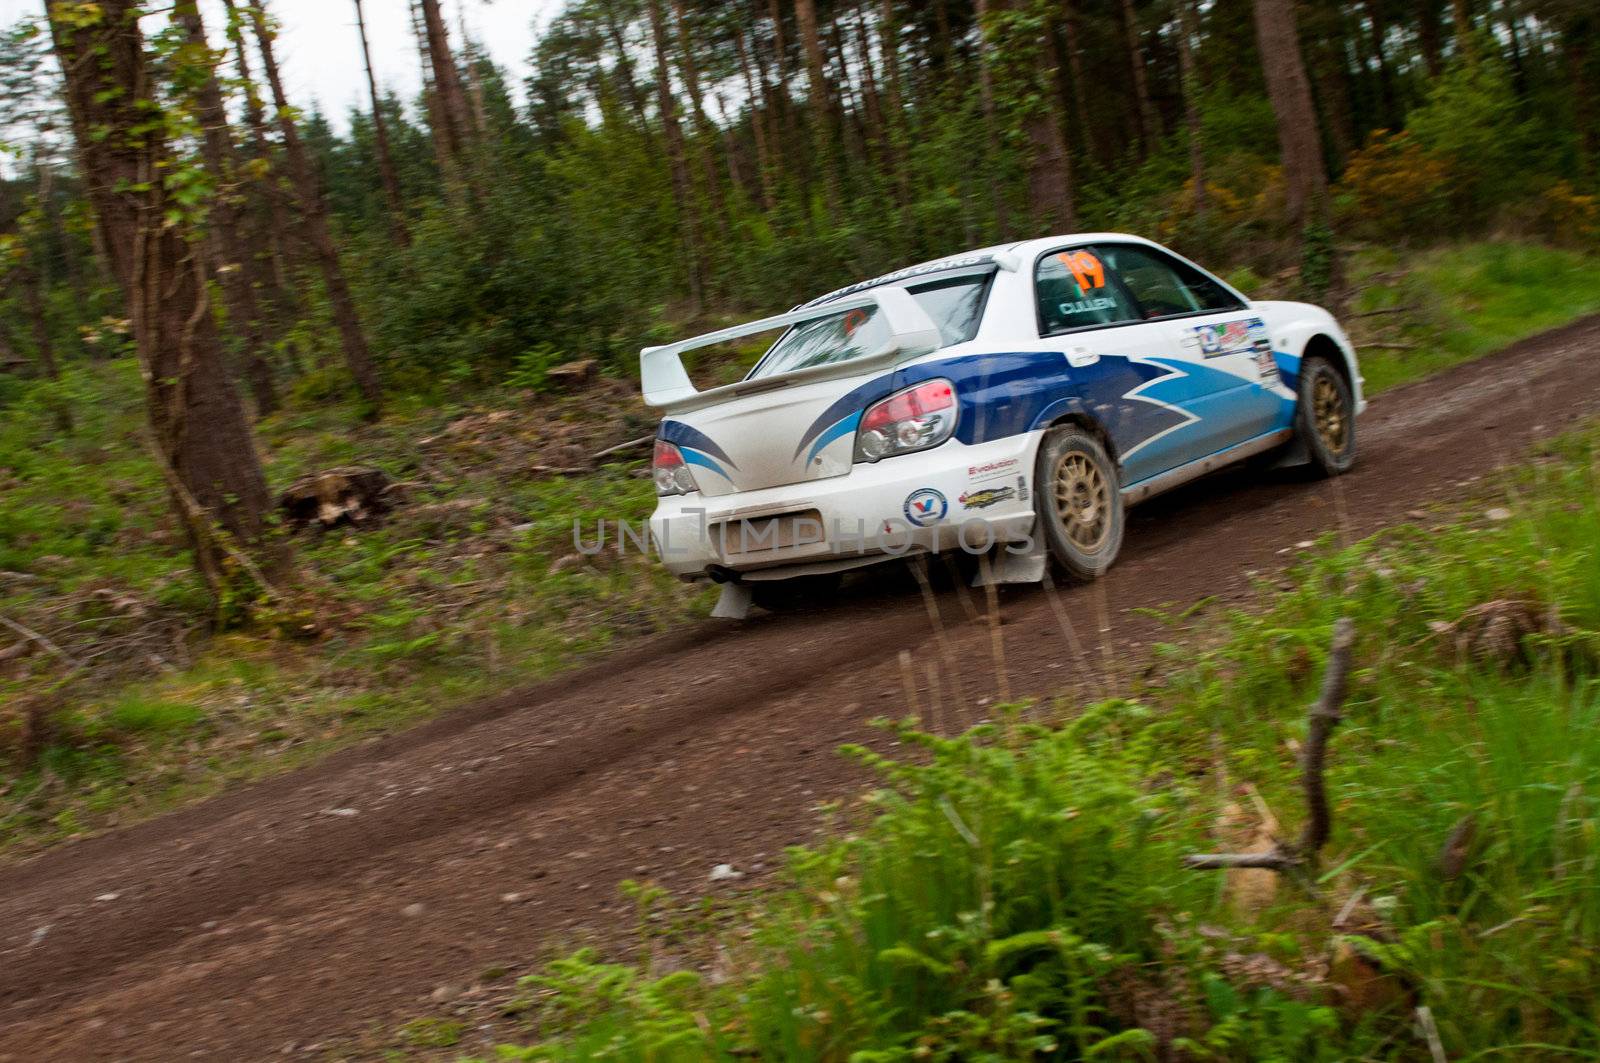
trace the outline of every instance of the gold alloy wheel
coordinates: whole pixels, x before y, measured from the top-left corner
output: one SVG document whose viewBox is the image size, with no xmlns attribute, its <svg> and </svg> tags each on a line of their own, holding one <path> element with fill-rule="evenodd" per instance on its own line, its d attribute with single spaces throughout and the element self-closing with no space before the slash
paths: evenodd
<svg viewBox="0 0 1600 1063">
<path fill-rule="evenodd" d="M 1088 456 L 1080 452 L 1068 452 L 1057 461 L 1053 482 L 1057 511 L 1068 538 L 1080 550 L 1091 555 L 1102 547 L 1110 534 L 1111 522 L 1110 487 L 1100 470 Z"/>
<path fill-rule="evenodd" d="M 1316 430 L 1321 440 L 1331 453 L 1337 455 L 1343 452 L 1347 439 L 1348 422 L 1343 400 L 1336 383 L 1327 375 L 1320 375 L 1315 382 L 1313 389 L 1313 411 Z"/>
</svg>

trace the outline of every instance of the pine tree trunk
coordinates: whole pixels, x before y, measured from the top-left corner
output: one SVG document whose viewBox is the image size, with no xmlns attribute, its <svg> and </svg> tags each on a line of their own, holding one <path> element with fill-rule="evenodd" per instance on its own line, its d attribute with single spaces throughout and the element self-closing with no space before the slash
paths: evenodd
<svg viewBox="0 0 1600 1063">
<path fill-rule="evenodd" d="M 1079 20 L 1075 0 L 1063 0 L 1062 27 L 1076 121 L 1081 133 L 1084 150 L 1090 153 L 1099 153 L 1096 127 L 1091 121 L 1088 105 L 1089 83 L 1083 70 Z"/>
<path fill-rule="evenodd" d="M 37 200 L 52 240 L 61 250 L 61 261 L 73 299 L 72 311 L 66 324 L 73 338 L 71 348 L 73 353 L 81 356 L 87 354 L 80 326 L 85 321 L 91 319 L 91 299 L 85 281 L 76 243 L 66 228 L 55 194 L 53 168 L 40 159 L 36 163 L 37 187 Z"/>
<path fill-rule="evenodd" d="M 683 1 L 673 0 L 674 21 L 679 53 L 679 68 L 690 100 L 695 134 L 695 154 L 698 158 L 703 189 L 703 203 L 707 204 L 719 241 L 725 246 L 731 237 L 725 212 L 717 208 L 722 198 L 715 156 L 717 137 L 705 111 L 694 44 Z"/>
<path fill-rule="evenodd" d="M 411 243 L 405 220 L 405 208 L 374 72 L 366 29 L 362 0 L 354 0 L 355 11 L 371 105 L 375 143 L 381 180 L 387 206 L 387 213 L 392 235 L 397 245 L 404 247 Z"/>
<path fill-rule="evenodd" d="M 763 209 L 770 211 L 775 205 L 773 186 L 774 166 L 768 143 L 768 119 L 771 111 L 765 104 L 765 93 L 758 91 L 752 69 L 746 38 L 742 29 L 735 25 L 733 37 L 748 102 L 748 110 L 756 150 L 759 175 L 760 201 Z"/>
<path fill-rule="evenodd" d="M 476 45 L 468 35 L 465 13 L 465 4 L 457 6 L 458 26 L 462 42 L 462 67 L 465 72 L 467 84 L 467 100 L 470 105 L 471 128 L 474 136 L 481 139 L 487 132 L 488 124 L 483 86 L 478 64 L 481 55 Z"/>
<path fill-rule="evenodd" d="M 975 13 L 980 35 L 978 54 L 979 94 L 984 126 L 985 164 L 987 182 L 991 191 L 991 204 L 998 240 L 1005 241 L 1011 239 L 1011 225 L 1005 193 L 1006 184 L 995 171 L 1001 160 L 1001 138 L 995 98 L 993 74 L 993 47 L 991 35 L 989 0 L 975 0 Z"/>
<path fill-rule="evenodd" d="M 628 47 L 612 3 L 608 0 L 599 6 L 606 30 L 616 56 L 616 68 L 620 77 L 624 98 L 637 123 L 638 130 L 647 137 L 651 135 L 644 99 L 633 72 L 633 66 Z"/>
<path fill-rule="evenodd" d="M 461 188 L 460 173 L 449 129 L 449 120 L 431 70 L 432 59 L 421 9 L 413 0 L 411 8 L 414 35 L 418 46 L 421 63 L 422 93 L 436 166 L 441 181 L 447 193 L 453 194 Z"/>
<path fill-rule="evenodd" d="M 837 131 L 832 128 L 831 116 L 833 112 L 825 69 L 825 63 L 814 0 L 795 0 L 794 6 L 808 73 L 808 98 L 812 119 L 812 143 L 823 181 L 825 205 L 831 218 L 837 219 L 841 212 L 841 195 L 836 152 Z"/>
<path fill-rule="evenodd" d="M 58 380 L 60 375 L 50 326 L 49 311 L 45 294 L 45 282 L 37 267 L 35 249 L 24 241 L 20 255 L 13 263 L 9 271 L 19 287 L 32 332 L 34 353 L 41 375 L 50 380 Z M 56 401 L 54 407 L 56 426 L 62 434 L 70 434 L 74 426 L 71 410 L 64 402 Z M 0 218 L 13 216 L 11 189 L 4 179 L 0 179 Z M 0 267 L 0 282 L 9 282 L 6 269 Z M 48 192 L 48 188 L 41 184 L 41 194 Z"/>
<path fill-rule="evenodd" d="M 1133 0 L 1120 0 L 1121 15 L 1136 106 L 1137 129 L 1141 148 L 1141 157 L 1147 157 L 1154 149 L 1156 140 L 1160 132 L 1159 123 L 1149 91 L 1139 26 Z"/>
<path fill-rule="evenodd" d="M 1470 58 L 1476 51 L 1472 40 L 1473 26 L 1469 0 L 1452 0 L 1452 12 L 1457 51 L 1459 55 Z"/>
<path fill-rule="evenodd" d="M 197 566 L 218 601 L 235 578 L 228 574 L 241 546 L 257 555 L 262 570 L 283 557 L 265 548 L 266 518 L 271 503 L 242 406 L 223 368 L 220 340 L 209 308 L 203 267 L 181 224 L 168 223 L 169 203 L 162 165 L 169 157 L 150 113 L 160 105 L 153 97 L 135 0 L 100 0 L 94 20 L 66 19 L 63 8 L 49 7 L 51 30 L 65 80 L 65 93 L 89 195 L 116 277 L 123 290 L 146 386 L 147 409 L 157 458 L 168 481 L 176 512 L 189 536 Z M 237 547 L 216 534 L 218 525 Z"/>
<path fill-rule="evenodd" d="M 1193 0 L 1177 0 L 1178 7 L 1176 28 L 1189 159 L 1194 213 L 1203 220 L 1208 210 L 1208 199 L 1205 170 L 1203 130 L 1199 99 L 1201 87 L 1200 79 L 1193 54 L 1193 42 L 1196 32 L 1193 5 Z"/>
<path fill-rule="evenodd" d="M 1301 53 L 1292 0 L 1253 0 L 1257 37 L 1269 98 L 1276 120 L 1285 185 L 1287 221 L 1297 233 L 1316 217 L 1320 218 L 1325 206 L 1327 183 L 1316 115 Z"/>
<path fill-rule="evenodd" d="M 1057 109 L 1058 94 L 1047 91 L 1040 93 L 1040 98 L 1025 121 L 1025 131 L 1032 146 L 1033 159 L 1029 171 L 1029 188 L 1031 212 L 1039 234 L 1071 232 L 1078 227 L 1072 159 L 1065 140 L 1062 116 Z M 1038 45 L 1036 68 L 1039 85 L 1050 85 L 1056 81 L 1058 63 L 1052 34 L 1046 31 Z"/>
<path fill-rule="evenodd" d="M 899 31 L 894 10 L 894 0 L 882 0 L 878 33 L 883 65 L 886 111 L 885 126 L 891 154 L 893 174 L 900 206 L 908 210 L 914 198 L 914 190 L 909 167 L 906 160 L 906 144 L 908 140 L 907 119 L 899 50 Z"/>
<path fill-rule="evenodd" d="M 270 282 L 263 291 L 274 313 L 276 329 L 280 332 L 295 315 L 295 286 L 289 275 L 289 257 L 282 244 L 285 235 L 293 231 L 289 207 L 280 179 L 278 167 L 268 133 L 268 126 L 260 93 L 253 77 L 240 15 L 233 0 L 222 0 L 227 13 L 227 35 L 236 52 L 239 79 L 244 92 L 244 113 L 250 133 L 251 155 L 263 169 L 263 176 L 255 183 L 259 196 L 258 210 L 246 212 L 248 223 L 245 240 L 258 264 L 270 272 Z"/>
<path fill-rule="evenodd" d="M 1335 36 L 1321 40 L 1313 47 L 1310 57 L 1316 90 L 1315 96 L 1323 121 L 1331 154 L 1329 161 L 1334 173 L 1341 172 L 1353 147 L 1354 124 L 1350 94 L 1351 78 L 1342 42 Z"/>
<path fill-rule="evenodd" d="M 18 267 L 21 283 L 33 334 L 35 354 L 41 372 L 48 380 L 59 380 L 60 372 L 51 335 L 49 318 L 40 275 L 31 262 L 26 260 Z M 56 396 L 51 403 L 57 430 L 64 435 L 71 435 L 75 426 L 71 408 L 62 397 Z"/>
<path fill-rule="evenodd" d="M 1385 47 L 1387 26 L 1380 0 L 1365 0 L 1364 5 L 1377 74 L 1380 126 L 1389 129 L 1397 128 L 1400 124 L 1399 109 L 1389 62 Z"/>
<path fill-rule="evenodd" d="M 468 105 L 448 39 L 448 34 L 438 0 L 419 0 L 435 91 L 438 97 L 448 153 L 458 160 L 471 140 L 472 123 Z"/>
<path fill-rule="evenodd" d="M 871 53 L 871 43 L 860 8 L 855 11 L 852 34 L 858 54 L 862 80 L 861 93 L 869 140 L 877 154 L 881 165 L 887 168 L 890 164 L 890 154 L 887 148 L 885 129 L 885 120 L 879 88 L 876 66 Z"/>
<path fill-rule="evenodd" d="M 1425 69 L 1429 78 L 1437 78 L 1443 71 L 1441 29 L 1440 0 L 1418 0 L 1418 44 L 1423 56 Z"/>
<path fill-rule="evenodd" d="M 647 6 L 655 52 L 658 105 L 665 138 L 673 199 L 678 216 L 681 239 L 686 253 L 688 292 L 693 309 L 697 312 L 704 306 L 706 283 L 702 251 L 702 231 L 686 156 L 686 149 L 680 121 L 677 98 L 672 90 L 667 47 L 667 37 L 659 0 L 649 0 Z"/>
<path fill-rule="evenodd" d="M 1565 29 L 1563 45 L 1568 71 L 1568 81 L 1574 121 L 1579 134 L 1579 161 L 1583 173 L 1587 178 L 1594 175 L 1600 151 L 1600 117 L 1596 116 L 1592 85 L 1586 69 L 1591 36 L 1585 32 L 1586 24 L 1580 18 Z"/>
<path fill-rule="evenodd" d="M 344 358 L 366 407 L 365 416 L 375 419 L 381 415 L 382 395 L 377 372 L 332 235 L 321 185 L 294 122 L 273 49 L 274 33 L 267 23 L 263 0 L 257 0 L 250 12 L 273 100 L 290 172 L 300 204 L 305 234 L 317 257 L 335 324 L 340 334 Z"/>
<path fill-rule="evenodd" d="M 222 93 L 214 69 L 197 0 L 177 0 L 173 14 L 174 21 L 184 30 L 188 43 L 207 68 L 194 89 L 194 103 L 202 134 L 201 149 L 206 168 L 218 188 L 209 212 L 218 275 L 231 326 L 243 344 L 244 374 L 259 416 L 268 416 L 279 408 L 274 376 L 267 356 L 268 339 L 257 296 L 257 263 L 242 239 L 243 221 L 236 185 L 239 165 Z"/>
<path fill-rule="evenodd" d="M 794 160 L 799 138 L 794 110 L 789 92 L 791 73 L 788 50 L 780 0 L 767 0 L 768 19 L 773 23 L 773 63 L 775 78 L 775 91 L 771 94 L 782 129 L 782 135 L 778 140 L 776 154 L 780 157 L 779 174 L 785 173 L 784 160 Z M 765 71 L 761 69 L 761 52 L 758 46 L 754 55 L 764 83 L 766 79 Z M 806 173 L 803 164 L 797 167 L 802 176 Z"/>
</svg>

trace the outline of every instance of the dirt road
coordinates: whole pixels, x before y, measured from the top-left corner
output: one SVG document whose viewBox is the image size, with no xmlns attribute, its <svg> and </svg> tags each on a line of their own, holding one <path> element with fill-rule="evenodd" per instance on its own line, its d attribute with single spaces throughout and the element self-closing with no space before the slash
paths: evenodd
<svg viewBox="0 0 1600 1063">
<path fill-rule="evenodd" d="M 920 668 L 936 656 L 930 619 L 916 591 L 888 578 L 870 581 L 827 609 L 724 626 L 701 624 L 563 678 L 132 829 L 81 842 L 0 871 L 0 1060 L 255 1059 L 305 1053 L 431 1012 L 490 965 L 532 958 L 586 933 L 613 934 L 632 919 L 617 882 L 647 877 L 688 895 L 707 890 L 712 865 L 729 862 L 755 876 L 818 829 L 817 803 L 855 790 L 863 778 L 834 752 L 841 741 L 885 741 L 865 721 L 907 710 L 897 651 L 910 648 Z M 1525 453 L 1528 444 L 1600 413 L 1600 318 L 1593 318 L 1376 400 L 1360 425 L 1362 458 L 1352 475 L 1325 484 L 1238 474 L 1192 487 L 1135 511 L 1121 564 L 1100 584 L 1066 593 L 1067 610 L 1099 661 L 1098 616 L 1108 617 L 1113 660 L 1134 657 L 1152 630 L 1133 609 L 1247 595 L 1250 575 L 1284 565 L 1295 543 L 1336 528 L 1363 535 Z M 1082 675 L 1040 590 L 1011 588 L 1001 596 L 1008 673 L 1014 693 L 1056 692 Z M 997 681 L 987 629 L 971 623 L 957 594 L 939 597 L 972 700 L 993 698 Z"/>
</svg>

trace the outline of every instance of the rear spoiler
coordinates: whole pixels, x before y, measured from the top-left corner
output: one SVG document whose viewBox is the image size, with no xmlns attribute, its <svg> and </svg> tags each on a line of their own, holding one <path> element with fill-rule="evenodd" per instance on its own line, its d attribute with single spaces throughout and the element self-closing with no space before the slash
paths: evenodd
<svg viewBox="0 0 1600 1063">
<path fill-rule="evenodd" d="M 744 395 L 832 377 L 849 376 L 933 352 L 944 344 L 938 328 L 904 287 L 884 286 L 821 305 L 800 308 L 790 312 L 662 346 L 644 348 L 641 352 L 641 381 L 646 405 L 674 412 L 711 405 Z M 861 357 L 735 383 L 701 392 L 694 387 L 680 358 L 684 352 L 843 313 L 852 309 L 877 307 L 889 328 L 889 338 L 878 350 Z"/>
</svg>

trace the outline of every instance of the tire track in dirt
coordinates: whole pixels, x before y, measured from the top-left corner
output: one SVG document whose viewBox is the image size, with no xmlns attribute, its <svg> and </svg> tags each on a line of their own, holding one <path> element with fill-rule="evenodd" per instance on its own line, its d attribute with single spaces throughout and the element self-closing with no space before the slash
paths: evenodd
<svg viewBox="0 0 1600 1063">
<path fill-rule="evenodd" d="M 703 890 L 712 863 L 732 862 L 757 872 L 818 829 L 817 802 L 854 792 L 863 777 L 833 751 L 842 741 L 888 742 L 863 721 L 906 711 L 897 651 L 910 648 L 921 662 L 936 653 L 920 597 L 883 578 L 828 609 L 731 625 L 699 624 L 546 684 L 480 704 L 396 737 L 345 751 L 312 768 L 239 791 L 151 823 L 69 846 L 0 873 L 0 1059 L 258 1058 L 437 1010 L 431 991 L 458 988 L 489 964 L 524 959 L 589 932 L 611 937 L 630 920 L 615 883 L 644 876 L 687 894 Z M 1583 321 L 1380 398 L 1360 423 L 1362 461 L 1348 477 L 1322 483 L 1234 474 L 1157 499 L 1133 513 L 1123 560 L 1105 581 L 1062 596 L 1096 659 L 1106 637 L 1116 660 L 1135 659 L 1158 629 L 1133 609 L 1249 595 L 1248 572 L 1279 568 L 1284 548 L 1336 526 L 1360 536 L 1521 454 L 1528 443 L 1600 412 L 1600 318 Z M 1016 692 L 1048 693 L 1079 677 L 1042 593 L 1018 587 L 1002 595 L 1009 673 Z M 948 593 L 941 601 L 959 658 L 971 664 L 969 689 L 990 696 L 994 682 L 986 631 L 958 623 L 963 607 Z"/>
</svg>

